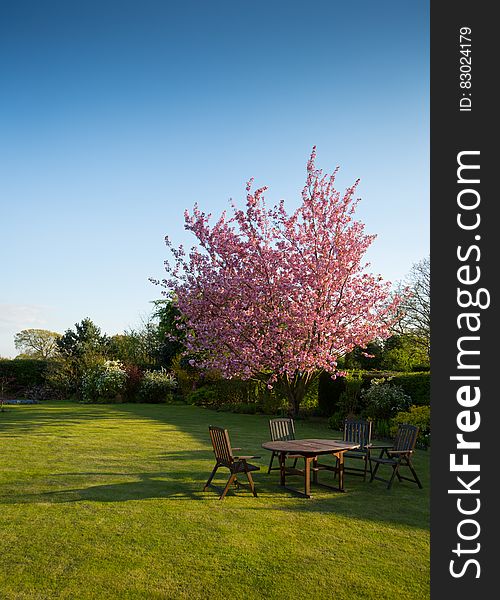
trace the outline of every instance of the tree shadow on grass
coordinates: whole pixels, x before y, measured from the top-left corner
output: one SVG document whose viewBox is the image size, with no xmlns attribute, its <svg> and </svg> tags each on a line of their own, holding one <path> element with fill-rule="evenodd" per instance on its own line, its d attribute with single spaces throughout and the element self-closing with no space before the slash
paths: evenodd
<svg viewBox="0 0 500 600">
<path fill-rule="evenodd" d="M 86 424 L 90 422 L 99 423 L 121 419 L 134 418 L 129 412 L 118 414 L 113 405 L 95 405 L 89 406 L 76 403 L 62 402 L 53 402 L 45 404 L 26 405 L 11 407 L 0 414 L 0 433 L 3 438 L 13 438 L 22 437 L 27 434 L 46 435 L 53 435 L 52 430 L 58 428 L 66 428 L 70 431 L 72 427 Z"/>
<path fill-rule="evenodd" d="M 214 464 L 207 428 L 211 424 L 227 427 L 234 445 L 243 447 L 243 453 L 259 453 L 262 458 L 254 462 L 262 467 L 254 476 L 259 497 L 254 499 L 246 488 L 230 492 L 222 505 L 229 504 L 230 509 L 260 511 L 287 511 L 291 513 L 327 513 L 368 521 L 405 525 L 421 529 L 428 529 L 428 468 L 422 468 L 428 457 L 421 453 L 416 461 L 417 471 L 423 480 L 424 490 L 419 490 L 414 484 L 396 481 L 390 491 L 380 482 L 369 483 L 356 476 L 346 476 L 347 494 L 312 486 L 313 499 L 300 498 L 279 486 L 279 477 L 276 471 L 267 476 L 268 455 L 259 445 L 268 438 L 268 417 L 263 415 L 238 415 L 231 413 L 220 413 L 188 406 L 144 405 L 137 404 L 89 406 L 63 402 L 19 408 L 12 412 L 18 413 L 0 422 L 2 436 L 18 436 L 56 426 L 64 429 L 90 421 L 115 420 L 115 421 L 145 419 L 174 428 L 200 443 L 204 449 L 168 451 L 150 458 L 156 463 L 161 462 L 157 472 L 130 472 L 130 466 L 117 467 L 124 473 L 99 472 L 95 473 L 63 473 L 40 475 L 41 485 L 47 489 L 44 480 L 53 481 L 54 477 L 67 478 L 68 488 L 60 490 L 22 494 L 17 482 L 13 495 L 0 497 L 0 503 L 7 504 L 77 503 L 82 502 L 120 502 L 157 499 L 161 501 L 195 501 L 218 502 L 218 494 L 212 490 L 203 493 L 203 486 Z M 335 437 L 323 426 L 301 422 L 297 424 L 298 437 Z M 82 478 L 113 477 L 122 476 L 130 480 L 86 486 Z M 220 469 L 216 485 L 223 486 L 229 477 L 226 469 Z M 286 483 L 299 489 L 303 486 L 301 478 L 294 478 Z M 321 481 L 334 485 L 331 472 L 329 477 L 322 473 Z M 205 466 L 200 470 L 200 460 Z"/>
<path fill-rule="evenodd" d="M 248 511 L 278 511 L 292 514 L 327 514 L 359 520 L 407 526 L 418 529 L 428 529 L 428 521 L 425 509 L 414 502 L 423 491 L 408 483 L 395 483 L 391 492 L 381 483 L 347 482 L 348 489 L 346 493 L 337 492 L 312 485 L 311 490 L 313 495 L 311 499 L 301 498 L 280 486 L 277 477 L 261 472 L 253 473 L 258 495 L 255 499 L 248 488 L 231 488 L 222 506 L 227 506 L 231 511 L 238 510 L 245 511 L 248 519 Z M 68 504 L 84 502 L 111 503 L 154 500 L 163 501 L 190 501 L 207 503 L 207 511 L 214 503 L 219 504 L 219 490 L 212 488 L 203 493 L 203 487 L 213 465 L 207 463 L 207 470 L 166 471 L 145 473 L 108 472 L 62 473 L 49 476 L 71 479 L 76 477 L 80 482 L 82 477 L 96 478 L 101 477 L 127 477 L 129 481 L 72 487 L 45 492 L 0 496 L 0 504 Z M 229 475 L 227 470 L 221 468 L 213 483 L 223 489 Z M 298 477 L 286 482 L 300 490 L 303 480 Z M 246 483 L 246 477 L 240 477 L 241 483 Z"/>
</svg>

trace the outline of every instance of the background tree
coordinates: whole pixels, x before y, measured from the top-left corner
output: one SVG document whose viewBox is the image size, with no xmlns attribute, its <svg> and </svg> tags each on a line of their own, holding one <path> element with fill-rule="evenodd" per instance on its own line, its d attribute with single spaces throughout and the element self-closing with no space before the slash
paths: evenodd
<svg viewBox="0 0 500 600">
<path fill-rule="evenodd" d="M 118 334 L 110 337 L 108 355 L 116 360 L 119 360 L 128 365 L 134 364 L 142 368 L 149 368 L 159 366 L 159 349 L 161 344 L 158 325 L 151 316 L 141 324 L 138 328 L 126 330 L 123 334 Z"/>
<path fill-rule="evenodd" d="M 109 346 L 109 339 L 105 334 L 101 334 L 100 328 L 94 324 L 90 318 L 85 318 L 80 323 L 76 323 L 74 330 L 68 329 L 56 342 L 59 353 L 64 356 L 70 357 L 89 358 L 93 356 L 104 356 Z"/>
<path fill-rule="evenodd" d="M 337 360 L 357 346 L 364 347 L 374 339 L 388 337 L 400 300 L 399 296 L 390 297 L 390 284 L 367 272 L 362 259 L 375 236 L 365 234 L 363 223 L 352 220 L 357 202 L 354 198 L 357 182 L 342 195 L 334 187 L 336 170 L 330 177 L 315 169 L 315 147 L 307 166 L 307 181 L 302 193 L 302 204 L 289 216 L 282 201 L 271 210 L 266 209 L 263 195 L 266 187 L 251 193 L 252 181 L 248 182 L 246 212 L 233 206 L 233 217 L 227 220 L 225 212 L 212 227 L 209 218 L 195 206 L 192 215 L 185 213 L 185 228 L 195 235 L 200 245 L 187 255 L 182 247 L 174 249 L 166 238 L 174 257 L 174 266 L 165 265 L 171 276 L 162 283 L 174 293 L 183 320 L 177 326 L 185 335 L 186 352 L 194 352 L 199 367 L 218 369 L 226 377 L 265 378 L 269 385 L 278 384 L 287 396 L 291 414 L 297 414 L 301 401 L 321 371 L 337 372 Z"/>
<path fill-rule="evenodd" d="M 50 367 L 49 380 L 54 387 L 66 393 L 80 392 L 80 386 L 83 374 L 104 360 L 108 353 L 110 342 L 108 337 L 102 333 L 99 327 L 94 324 L 90 318 L 86 318 L 75 324 L 75 329 L 69 329 L 57 340 L 58 354 L 59 361 Z"/>
<path fill-rule="evenodd" d="M 420 371 L 429 369 L 429 359 L 427 349 L 424 345 L 415 343 L 414 336 L 404 335 L 394 335 L 384 341 L 383 350 L 380 356 L 380 365 L 382 369 L 393 371 Z"/>
<path fill-rule="evenodd" d="M 411 295 L 406 295 L 401 306 L 404 317 L 395 324 L 395 332 L 409 337 L 412 342 L 425 352 L 428 362 L 430 359 L 430 258 L 426 257 L 413 265 L 409 274 L 405 280 L 400 286 L 398 293 L 400 293 L 403 287 L 407 287 L 411 290 Z"/>
<path fill-rule="evenodd" d="M 181 318 L 181 314 L 178 308 L 174 296 L 163 300 L 158 300 L 154 302 L 155 308 L 154 315 L 158 320 L 158 359 L 161 365 L 165 367 L 170 367 L 174 358 L 185 350 L 184 340 L 185 336 L 177 327 L 177 323 Z"/>
<path fill-rule="evenodd" d="M 57 340 L 62 336 L 58 333 L 41 329 L 25 329 L 15 334 L 14 341 L 15 347 L 23 354 L 31 358 L 47 359 L 53 357 L 57 352 Z"/>
<path fill-rule="evenodd" d="M 382 360 L 382 356 L 384 349 L 384 344 L 382 340 L 375 340 L 367 344 L 364 349 L 359 347 L 357 347 L 347 354 L 341 364 L 343 368 L 350 370 L 360 369 L 365 370 L 376 370 L 381 368 Z"/>
</svg>

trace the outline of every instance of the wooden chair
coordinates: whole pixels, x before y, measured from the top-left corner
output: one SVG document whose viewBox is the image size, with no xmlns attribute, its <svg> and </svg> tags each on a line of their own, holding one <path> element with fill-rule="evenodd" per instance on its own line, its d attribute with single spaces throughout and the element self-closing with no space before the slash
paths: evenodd
<svg viewBox="0 0 500 600">
<path fill-rule="evenodd" d="M 291 418 L 277 418 L 269 420 L 269 426 L 271 438 L 272 441 L 284 441 L 295 440 L 294 420 Z M 271 457 L 268 470 L 268 475 L 273 470 L 279 470 L 281 467 L 272 467 L 273 461 L 280 453 L 273 451 Z M 295 468 L 299 457 L 295 455 L 288 455 L 288 458 L 294 458 L 293 468 Z"/>
<path fill-rule="evenodd" d="M 231 447 L 228 431 L 222 428 L 214 426 L 209 426 L 209 432 L 211 439 L 215 456 L 216 463 L 202 491 L 206 491 L 209 486 L 216 487 L 211 483 L 217 471 L 221 467 L 229 468 L 230 474 L 228 481 L 219 498 L 220 500 L 224 499 L 232 483 L 239 487 L 243 485 L 237 480 L 237 475 L 244 473 L 248 480 L 249 486 L 254 496 L 257 497 L 254 483 L 250 472 L 260 470 L 260 467 L 251 464 L 247 462 L 249 459 L 260 458 L 259 456 L 235 456 Z M 239 451 L 239 448 L 234 449 Z"/>
<path fill-rule="evenodd" d="M 389 483 L 387 488 L 390 489 L 396 475 L 399 481 L 403 479 L 417 484 L 421 490 L 422 485 L 418 477 L 411 460 L 412 455 L 414 451 L 419 429 L 417 427 L 407 424 L 399 424 L 394 443 L 390 446 L 372 446 L 372 450 L 375 448 L 380 448 L 381 452 L 379 457 L 375 458 L 370 457 L 370 462 L 375 463 L 375 467 L 372 471 L 370 482 L 375 479 Z M 387 465 L 392 467 L 393 471 L 389 480 L 375 476 L 380 465 Z M 413 479 L 401 475 L 399 471 L 401 467 L 408 467 L 413 475 Z"/>
<path fill-rule="evenodd" d="M 344 473 L 350 473 L 362 476 L 365 481 L 366 479 L 367 470 L 370 466 L 370 475 L 372 472 L 370 458 L 372 427 L 372 422 L 363 420 L 355 420 L 345 419 L 344 426 L 343 441 L 359 444 L 360 448 L 345 452 L 344 457 L 349 458 L 361 459 L 365 463 L 363 468 L 355 467 L 344 465 Z"/>
</svg>

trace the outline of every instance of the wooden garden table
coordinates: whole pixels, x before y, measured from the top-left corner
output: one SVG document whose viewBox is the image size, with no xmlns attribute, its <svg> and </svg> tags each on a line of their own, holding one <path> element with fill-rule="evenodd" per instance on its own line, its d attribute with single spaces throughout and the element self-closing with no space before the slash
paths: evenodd
<svg viewBox="0 0 500 600">
<path fill-rule="evenodd" d="M 279 456 L 280 468 L 280 484 L 287 489 L 308 498 L 312 497 L 310 488 L 311 482 L 311 471 L 313 475 L 313 483 L 337 491 L 344 492 L 344 452 L 358 448 L 358 444 L 336 440 L 324 439 L 298 439 L 286 441 L 269 441 L 262 444 L 263 449 L 277 452 Z M 337 487 L 318 482 L 318 473 L 321 469 L 337 472 L 339 483 Z M 286 475 L 304 475 L 304 492 L 286 486 Z M 287 455 L 299 456 L 304 458 L 304 469 L 300 469 L 287 467 L 285 463 Z M 335 466 L 319 463 L 317 457 L 322 455 L 334 455 L 337 460 Z"/>
</svg>

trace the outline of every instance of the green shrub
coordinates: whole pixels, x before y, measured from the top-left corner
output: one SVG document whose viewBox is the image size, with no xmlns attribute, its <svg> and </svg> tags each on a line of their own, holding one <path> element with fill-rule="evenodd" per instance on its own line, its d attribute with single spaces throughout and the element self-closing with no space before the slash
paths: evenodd
<svg viewBox="0 0 500 600">
<path fill-rule="evenodd" d="M 178 390 L 183 397 L 187 399 L 190 393 L 196 389 L 200 376 L 199 372 L 184 361 L 181 355 L 177 355 L 172 360 L 171 368 L 177 382 Z"/>
<path fill-rule="evenodd" d="M 244 402 L 240 402 L 235 404 L 233 408 L 233 412 L 240 414 L 255 414 L 259 412 L 259 408 L 256 403 Z"/>
<path fill-rule="evenodd" d="M 343 430 L 344 424 L 345 416 L 342 411 L 336 411 L 334 414 L 329 417 L 328 422 L 329 427 L 334 430 Z"/>
<path fill-rule="evenodd" d="M 419 405 L 430 405 L 430 372 L 413 372 L 405 373 L 382 371 L 360 371 L 355 373 L 362 378 L 362 389 L 368 389 L 373 379 L 391 378 L 392 384 L 401 386 L 406 394 L 410 396 L 412 400 L 412 404 Z M 346 389 L 346 377 L 337 377 L 334 381 L 328 373 L 323 373 L 320 377 L 318 391 L 318 404 L 322 414 L 328 417 L 340 409 L 340 398 L 342 394 Z M 360 405 L 358 409 L 363 410 L 363 398 L 359 396 Z"/>
<path fill-rule="evenodd" d="M 238 379 L 223 379 L 220 375 L 216 375 L 211 372 L 205 379 L 207 385 L 214 389 L 217 398 L 216 407 L 226 403 L 238 404 L 240 403 L 256 401 L 258 394 L 255 388 L 256 381 L 245 381 Z"/>
<path fill-rule="evenodd" d="M 399 412 L 408 408 L 411 403 L 411 398 L 406 394 L 401 386 L 392 384 L 389 380 L 383 379 L 372 379 L 369 389 L 363 389 L 360 394 L 364 404 L 364 416 L 377 421 L 386 420 L 392 418 Z"/>
<path fill-rule="evenodd" d="M 359 374 L 347 374 L 344 379 L 345 385 L 345 389 L 340 395 L 338 403 L 338 412 L 343 413 L 344 417 L 356 415 L 360 412 L 360 396 L 363 380 Z"/>
<path fill-rule="evenodd" d="M 149 403 L 171 403 L 174 398 L 173 394 L 178 385 L 174 375 L 163 369 L 156 371 L 146 371 L 143 376 L 140 382 L 137 398 L 140 402 Z"/>
<path fill-rule="evenodd" d="M 219 406 L 228 406 L 232 403 L 220 403 L 218 397 L 217 392 L 213 386 L 207 385 L 195 390 L 188 394 L 186 401 L 190 404 L 210 408 L 216 408 Z"/>
<path fill-rule="evenodd" d="M 387 439 L 391 437 L 391 421 L 388 419 L 379 419 L 375 424 L 374 431 L 375 435 L 379 438 L 385 438 Z"/>
<path fill-rule="evenodd" d="M 233 412 L 234 410 L 235 405 L 232 403 L 228 403 L 230 402 L 226 403 L 220 404 L 217 410 L 221 412 Z"/>
<path fill-rule="evenodd" d="M 399 412 L 391 421 L 391 435 L 395 437 L 399 423 L 400 424 L 410 424 L 419 427 L 418 441 L 422 446 L 427 447 L 430 445 L 430 406 L 420 406 L 412 405 L 408 411 Z"/>
<path fill-rule="evenodd" d="M 225 379 L 215 372 L 210 372 L 200 377 L 201 385 L 187 394 L 186 399 L 188 403 L 213 409 L 227 411 L 249 413 L 261 412 L 272 415 L 281 413 L 286 405 L 286 401 L 275 388 L 269 390 L 264 383 L 255 380 Z"/>
<path fill-rule="evenodd" d="M 288 403 L 286 399 L 274 390 L 268 390 L 266 386 L 260 397 L 259 402 L 261 412 L 267 415 L 283 415 L 287 412 Z"/>
<path fill-rule="evenodd" d="M 122 363 L 118 361 L 109 360 L 92 367 L 83 374 L 81 384 L 82 400 L 88 403 L 92 402 L 115 401 L 122 400 L 121 396 L 125 390 L 127 378 L 127 374 Z"/>
<path fill-rule="evenodd" d="M 51 361 L 46 372 L 46 383 L 61 396 L 69 397 L 75 394 L 78 388 L 78 382 L 76 379 L 75 372 L 72 361 L 61 359 Z"/>
</svg>

